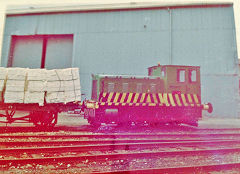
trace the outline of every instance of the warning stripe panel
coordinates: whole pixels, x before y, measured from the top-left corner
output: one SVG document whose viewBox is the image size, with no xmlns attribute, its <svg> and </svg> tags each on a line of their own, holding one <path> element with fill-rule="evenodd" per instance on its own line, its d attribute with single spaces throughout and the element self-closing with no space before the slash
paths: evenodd
<svg viewBox="0 0 240 174">
<path fill-rule="evenodd" d="M 187 94 L 187 98 L 189 103 L 192 104 L 193 102 L 191 95 L 192 94 Z"/>
<path fill-rule="evenodd" d="M 126 93 L 122 93 L 122 97 L 121 98 L 120 103 L 123 103 L 125 99 L 126 95 Z"/>
<path fill-rule="evenodd" d="M 113 101 L 115 103 L 119 102 L 118 101 L 118 100 L 120 93 L 116 93 Z"/>
<path fill-rule="evenodd" d="M 171 93 L 168 94 L 170 102 L 172 106 L 176 106 L 175 102 L 174 101 L 173 97 Z"/>
<path fill-rule="evenodd" d="M 154 103 L 158 103 L 158 101 L 156 95 L 157 94 L 152 94 Z"/>
<path fill-rule="evenodd" d="M 178 106 L 182 106 L 182 103 L 181 102 L 178 94 L 173 95 L 175 96 L 175 100 Z"/>
<path fill-rule="evenodd" d="M 184 106 L 188 106 L 188 104 L 186 100 L 186 98 L 184 94 L 181 94 L 181 96 L 183 103 Z"/>
<path fill-rule="evenodd" d="M 112 102 L 113 94 L 115 93 L 111 92 L 110 92 L 108 96 L 107 102 Z"/>
<path fill-rule="evenodd" d="M 141 100 L 140 98 L 140 103 L 144 103 L 143 102 L 145 98 L 146 93 L 142 93 Z"/>
<path fill-rule="evenodd" d="M 164 103 L 167 105 L 165 106 L 170 106 L 168 99 L 168 97 L 167 93 L 164 93 L 163 95 Z"/>
<path fill-rule="evenodd" d="M 137 103 L 138 97 L 139 97 L 139 93 L 136 93 L 134 99 L 133 98 L 133 103 Z"/>
<path fill-rule="evenodd" d="M 172 107 L 179 106 L 179 107 L 183 106 L 188 107 L 186 106 L 195 107 L 201 107 L 201 101 L 200 97 L 196 94 L 182 94 L 162 93 L 158 93 L 154 94 L 150 93 L 127 93 L 112 92 L 108 93 L 100 93 L 99 100 L 100 105 L 107 105 L 112 106 L 110 105 L 121 106 L 174 106 Z"/>
<path fill-rule="evenodd" d="M 147 94 L 146 104 L 147 103 L 152 103 L 151 97 L 150 94 Z"/>
<path fill-rule="evenodd" d="M 133 93 L 129 93 L 128 98 L 126 103 L 131 103 L 131 101 Z"/>
</svg>

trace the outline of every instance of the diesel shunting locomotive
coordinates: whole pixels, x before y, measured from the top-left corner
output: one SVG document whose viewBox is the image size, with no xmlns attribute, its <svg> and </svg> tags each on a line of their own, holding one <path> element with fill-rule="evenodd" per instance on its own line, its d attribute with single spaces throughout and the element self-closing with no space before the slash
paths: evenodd
<svg viewBox="0 0 240 174">
<path fill-rule="evenodd" d="M 210 114 L 213 110 L 212 103 L 204 104 L 201 103 L 201 91 L 200 70 L 199 66 L 158 65 L 154 66 L 148 68 L 148 76 L 107 75 L 92 75 L 92 100 L 84 101 L 83 105 L 84 111 L 84 118 L 86 118 L 90 124 L 96 127 L 101 125 L 101 123 L 133 124 L 131 123 L 140 124 L 144 124 L 146 123 L 155 125 L 160 123 L 167 124 L 165 123 L 172 124 L 170 123 L 178 124 L 182 123 L 197 126 L 199 120 L 202 116 L 202 111 L 207 110 Z"/>
</svg>

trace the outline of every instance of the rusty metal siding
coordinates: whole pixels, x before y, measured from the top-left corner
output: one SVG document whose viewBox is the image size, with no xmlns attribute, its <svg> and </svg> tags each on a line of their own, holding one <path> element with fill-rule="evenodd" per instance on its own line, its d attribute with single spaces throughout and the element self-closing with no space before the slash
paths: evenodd
<svg viewBox="0 0 240 174">
<path fill-rule="evenodd" d="M 9 52 L 11 35 L 55 34 L 73 34 L 74 38 L 73 45 L 73 49 L 72 66 L 76 66 L 80 68 L 82 92 L 90 99 L 91 89 L 91 73 L 147 75 L 147 67 L 155 65 L 159 62 L 162 64 L 173 64 L 201 66 L 202 90 L 202 98 L 203 102 L 212 102 L 215 109 L 212 115 L 223 117 L 238 117 L 237 113 L 235 96 L 238 92 L 238 79 L 236 75 L 238 68 L 233 7 L 229 7 L 213 8 L 187 8 L 150 10 L 128 11 L 103 12 L 91 13 L 72 13 L 40 15 L 10 16 L 6 18 L 2 59 L 2 65 L 6 67 Z M 226 110 L 231 111 L 228 114 Z"/>
</svg>

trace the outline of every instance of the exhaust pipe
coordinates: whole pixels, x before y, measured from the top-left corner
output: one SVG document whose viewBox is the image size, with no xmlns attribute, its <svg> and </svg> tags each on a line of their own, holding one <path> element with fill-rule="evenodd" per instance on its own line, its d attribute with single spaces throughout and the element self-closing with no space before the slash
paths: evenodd
<svg viewBox="0 0 240 174">
<path fill-rule="evenodd" d="M 206 103 L 208 104 L 203 104 L 203 110 L 207 110 L 209 112 L 207 113 L 212 113 L 213 111 L 213 107 L 211 103 Z"/>
</svg>

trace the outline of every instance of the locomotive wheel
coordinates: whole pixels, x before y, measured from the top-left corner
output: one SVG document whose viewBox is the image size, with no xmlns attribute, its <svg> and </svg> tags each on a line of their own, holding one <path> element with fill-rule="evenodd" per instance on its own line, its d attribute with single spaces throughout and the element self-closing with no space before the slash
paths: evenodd
<svg viewBox="0 0 240 174">
<path fill-rule="evenodd" d="M 34 125 L 38 127 L 53 127 L 55 126 L 57 122 L 58 114 L 57 112 L 44 111 L 41 111 L 37 112 L 33 112 L 32 115 L 32 120 Z"/>
</svg>

